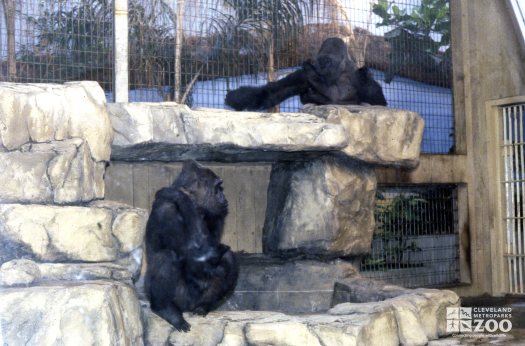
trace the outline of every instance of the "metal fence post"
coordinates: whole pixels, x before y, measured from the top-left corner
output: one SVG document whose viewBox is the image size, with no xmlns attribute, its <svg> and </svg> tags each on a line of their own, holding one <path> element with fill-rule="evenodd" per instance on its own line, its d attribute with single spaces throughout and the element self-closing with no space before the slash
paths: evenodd
<svg viewBox="0 0 525 346">
<path fill-rule="evenodd" d="M 128 0 L 114 0 L 114 81 L 113 86 L 114 102 L 128 102 L 129 77 L 128 76 Z"/>
</svg>

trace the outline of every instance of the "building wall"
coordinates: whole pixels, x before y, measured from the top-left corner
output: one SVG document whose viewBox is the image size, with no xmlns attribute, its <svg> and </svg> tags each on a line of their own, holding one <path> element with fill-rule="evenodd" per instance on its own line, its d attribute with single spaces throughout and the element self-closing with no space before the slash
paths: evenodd
<svg viewBox="0 0 525 346">
<path fill-rule="evenodd" d="M 515 30 L 512 13 L 506 1 L 480 0 L 451 0 L 453 45 L 454 49 L 454 88 L 457 138 L 457 148 L 460 153 L 466 152 L 466 175 L 468 195 L 468 204 L 470 239 L 471 285 L 457 288 L 456 291 L 461 295 L 500 294 L 493 289 L 497 276 L 492 273 L 492 261 L 504 259 L 491 244 L 491 233 L 496 231 L 496 216 L 494 204 L 486 202 L 494 200 L 495 196 L 491 196 L 492 188 L 498 182 L 491 179 L 488 157 L 490 153 L 487 143 L 491 129 L 487 120 L 486 102 L 503 98 L 525 95 L 525 52 L 523 42 L 519 32 Z"/>
</svg>

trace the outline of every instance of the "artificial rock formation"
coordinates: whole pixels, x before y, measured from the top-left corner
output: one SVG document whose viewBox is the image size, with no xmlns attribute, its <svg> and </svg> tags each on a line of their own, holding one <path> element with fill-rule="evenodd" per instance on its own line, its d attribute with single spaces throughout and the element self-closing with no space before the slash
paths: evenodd
<svg viewBox="0 0 525 346">
<path fill-rule="evenodd" d="M 92 344 L 257 345 L 421 345 L 444 334 L 444 307 L 458 305 L 458 296 L 451 292 L 432 290 L 408 290 L 395 286 L 382 286 L 357 276 L 355 267 L 335 257 L 362 255 L 368 251 L 373 231 L 373 207 L 376 185 L 373 164 L 413 167 L 417 163 L 423 123 L 418 114 L 379 107 L 306 106 L 302 113 L 261 113 L 198 109 L 172 103 L 152 104 L 106 104 L 102 89 L 93 82 L 75 82 L 62 85 L 0 83 L 0 179 L 13 184 L 0 185 L 0 310 L 2 343 L 48 345 L 78 343 Z M 179 161 L 189 158 L 225 162 L 250 161 L 273 161 L 274 165 L 270 183 L 264 245 L 266 253 L 279 255 L 280 259 L 257 260 L 242 266 L 238 290 L 223 309 L 268 309 L 286 312 L 222 311 L 210 313 L 207 317 L 187 316 L 193 330 L 181 334 L 149 310 L 147 302 L 140 302 L 133 284 L 140 270 L 146 213 L 136 208 L 104 201 L 103 174 L 111 153 L 112 159 L 128 161 L 144 160 Z M 286 255 L 306 255 L 319 259 L 286 261 Z M 285 313 L 317 313 L 295 317 Z"/>
<path fill-rule="evenodd" d="M 2 319 L 2 333 L 0 337 L 4 344 L 15 345 L 29 344 L 46 346 L 59 345 L 143 345 L 143 330 L 140 305 L 135 292 L 131 286 L 113 281 L 93 281 L 93 282 L 65 284 L 53 284 L 23 288 L 19 287 L 2 289 L 0 296 L 0 315 Z"/>
<path fill-rule="evenodd" d="M 374 229 L 374 208 L 376 188 L 376 178 L 372 167 L 356 162 L 347 162 L 331 157 L 326 157 L 306 162 L 278 163 L 273 165 L 268 192 L 268 199 L 263 241 L 263 249 L 268 253 L 287 255 L 307 254 L 312 255 L 324 255 L 335 257 L 352 255 L 357 256 L 369 253 Z"/>
<path fill-rule="evenodd" d="M 108 109 L 115 132 L 115 139 L 113 143 L 112 159 L 125 161 L 138 160 L 177 161 L 188 159 L 225 162 L 242 161 L 262 161 L 273 160 L 284 157 L 304 158 L 306 152 L 317 153 L 342 149 L 347 145 L 348 139 L 344 129 L 341 125 L 328 122 L 314 115 L 299 113 L 270 113 L 236 112 L 213 109 L 190 110 L 187 106 L 174 103 L 120 103 L 109 105 Z"/>
<path fill-rule="evenodd" d="M 417 113 L 405 110 L 381 107 L 359 106 L 337 106 L 333 105 L 319 106 L 307 105 L 302 110 L 303 112 L 317 115 L 330 123 L 340 124 L 344 127 L 349 139 L 348 143 L 342 152 L 347 156 L 372 164 L 406 167 L 412 168 L 416 166 L 419 160 L 420 148 L 423 135 L 424 121 Z"/>
<path fill-rule="evenodd" d="M 145 308 L 147 323 L 145 338 L 146 344 L 159 345 L 167 343 L 178 345 L 204 345 L 209 346 L 224 345 L 287 345 L 292 346 L 315 345 L 347 346 L 358 345 L 425 345 L 430 341 L 449 334 L 446 330 L 446 307 L 459 306 L 459 297 L 451 291 L 430 289 L 405 289 L 397 286 L 379 285 L 364 278 L 359 278 L 345 282 L 349 290 L 356 289 L 360 290 L 362 286 L 373 287 L 372 295 L 391 298 L 385 300 L 365 303 L 359 302 L 343 302 L 328 310 L 311 315 L 289 315 L 284 313 L 264 311 L 219 311 L 208 314 L 206 318 L 189 315 L 185 317 L 192 326 L 192 330 L 188 333 L 177 332 L 168 324 Z"/>
<path fill-rule="evenodd" d="M 104 185 L 103 176 L 106 162 L 96 162 L 93 158 L 87 142 L 79 138 L 75 138 L 62 141 L 53 141 L 45 143 L 26 143 L 17 150 L 6 152 L 0 152 L 0 180 L 7 183 L 0 185 L 0 201 L 5 202 L 53 203 L 60 204 L 90 201 L 104 197 Z"/>
<path fill-rule="evenodd" d="M 109 160 L 113 133 L 106 107 L 105 96 L 98 84 L 91 82 L 74 82 L 61 85 L 0 83 L 0 180 L 4 182 L 0 186 L 0 342 L 7 345 L 26 344 L 50 345 L 63 344 L 117 344 L 140 345 L 144 342 L 140 303 L 132 282 L 139 274 L 142 261 L 142 246 L 147 212 L 129 206 L 100 200 L 104 197 L 104 171 Z"/>
<path fill-rule="evenodd" d="M 106 102 L 103 90 L 96 82 L 70 82 L 62 84 L 40 84 L 0 82 L 0 95 L 2 100 L 0 107 L 0 151 L 17 149 L 28 143 L 37 143 L 57 141 L 73 138 L 81 138 L 88 142 L 94 161 L 109 161 L 113 132 L 106 108 Z"/>
</svg>

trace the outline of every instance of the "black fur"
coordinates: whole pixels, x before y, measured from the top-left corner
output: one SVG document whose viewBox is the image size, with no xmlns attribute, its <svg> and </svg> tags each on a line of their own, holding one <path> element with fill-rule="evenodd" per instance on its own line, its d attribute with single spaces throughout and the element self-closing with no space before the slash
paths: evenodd
<svg viewBox="0 0 525 346">
<path fill-rule="evenodd" d="M 182 312 L 189 311 L 204 315 L 219 305 L 222 299 L 232 292 L 236 284 L 238 273 L 238 263 L 235 255 L 228 246 L 220 243 L 228 205 L 222 189 L 222 180 L 210 170 L 201 166 L 192 160 L 184 163 L 182 171 L 172 185 L 161 189 L 156 194 L 146 229 L 146 248 L 148 265 L 145 280 L 145 289 L 151 303 L 151 309 L 172 324 L 179 331 L 189 331 L 190 325 L 183 319 Z"/>
<path fill-rule="evenodd" d="M 323 43 L 315 60 L 304 61 L 302 68 L 277 81 L 270 82 L 264 86 L 258 87 L 244 86 L 228 92 L 225 99 L 225 104 L 236 110 L 254 110 L 267 109 L 280 103 L 291 96 L 300 95 L 302 104 L 311 103 L 320 105 L 329 104 L 340 104 L 344 105 L 366 103 L 373 105 L 387 105 L 381 86 L 373 78 L 366 68 L 357 69 L 356 65 L 349 57 L 346 45 L 340 38 L 328 38 Z"/>
</svg>

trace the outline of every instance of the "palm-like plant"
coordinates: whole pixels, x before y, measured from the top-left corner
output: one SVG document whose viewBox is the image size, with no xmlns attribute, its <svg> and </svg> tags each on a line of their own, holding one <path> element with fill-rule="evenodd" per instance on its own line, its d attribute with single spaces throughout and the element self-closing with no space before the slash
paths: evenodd
<svg viewBox="0 0 525 346">
<path fill-rule="evenodd" d="M 273 79 L 272 73 L 274 69 L 274 53 L 296 37 L 303 26 L 305 17 L 311 14 L 320 1 L 316 0 L 223 0 L 222 3 L 226 11 L 218 11 L 217 15 L 205 29 L 211 35 L 217 36 L 214 46 L 214 51 L 233 51 L 242 55 L 248 54 L 256 58 L 257 66 L 262 69 L 264 59 L 266 68 L 269 73 L 269 79 Z M 286 33 L 286 40 L 282 39 L 284 33 Z"/>
</svg>

